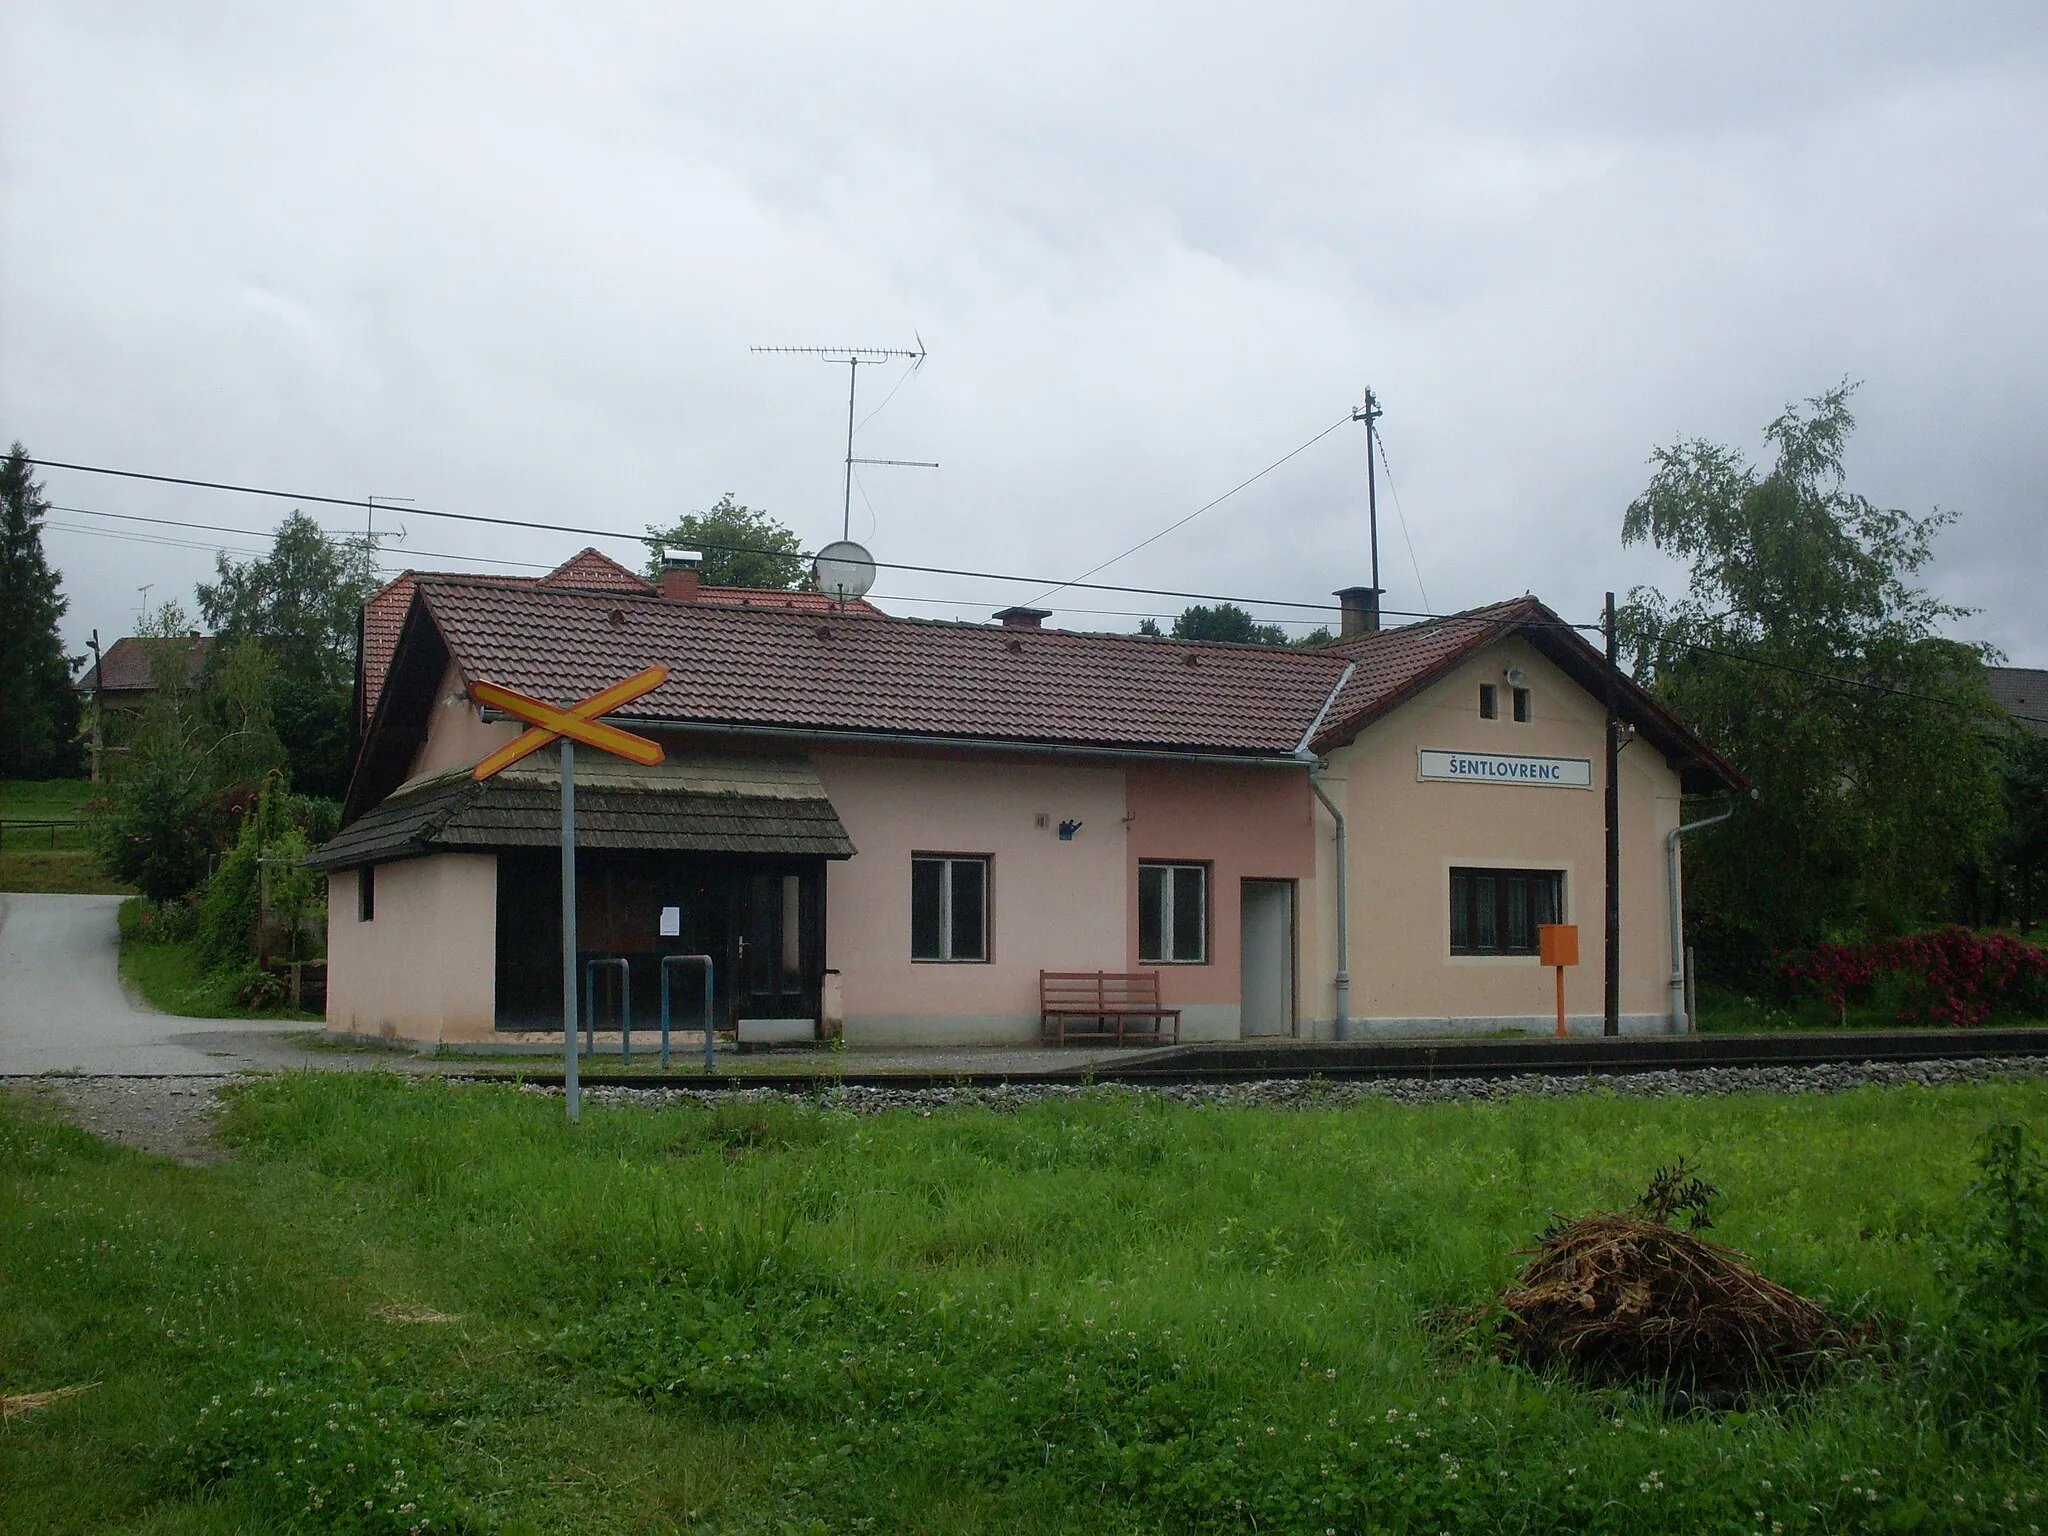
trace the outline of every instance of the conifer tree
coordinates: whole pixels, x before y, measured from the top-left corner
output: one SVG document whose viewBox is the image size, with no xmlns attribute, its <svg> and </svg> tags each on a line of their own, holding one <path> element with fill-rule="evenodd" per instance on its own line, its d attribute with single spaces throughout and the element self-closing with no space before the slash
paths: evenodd
<svg viewBox="0 0 2048 1536">
<path fill-rule="evenodd" d="M 48 507 L 23 446 L 18 441 L 0 464 L 0 778 L 46 778 L 70 776 L 82 771 L 78 732 L 79 704 L 57 626 L 69 604 L 60 591 L 60 574 L 49 567 L 41 545 L 41 524 Z"/>
</svg>

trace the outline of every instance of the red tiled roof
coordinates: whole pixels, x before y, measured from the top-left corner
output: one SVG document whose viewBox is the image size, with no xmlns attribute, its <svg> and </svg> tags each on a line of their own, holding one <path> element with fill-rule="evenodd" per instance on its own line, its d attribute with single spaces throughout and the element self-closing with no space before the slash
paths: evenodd
<svg viewBox="0 0 2048 1536">
<path fill-rule="evenodd" d="M 359 725 L 365 728 L 373 716 L 416 585 L 423 580 L 455 579 L 501 587 L 539 587 L 623 592 L 644 595 L 654 592 L 653 584 L 593 548 L 586 548 L 544 577 L 483 575 L 406 571 L 366 600 L 363 611 Z M 834 601 L 824 593 L 736 587 L 701 587 L 696 601 L 722 607 L 764 607 L 831 612 Z M 847 605 L 848 611 L 879 614 L 871 605 L 859 600 Z"/>
<path fill-rule="evenodd" d="M 1535 598 L 1522 598 L 1367 634 L 1321 647 L 1321 652 L 1355 663 L 1355 670 L 1328 713 L 1315 745 L 1320 749 L 1348 742 L 1366 725 L 1460 663 L 1466 654 L 1517 624 L 1559 622 Z"/>
<path fill-rule="evenodd" d="M 422 582 L 417 591 L 463 674 L 558 700 L 578 699 L 649 663 L 671 668 L 667 684 L 620 711 L 620 717 L 724 725 L 902 733 L 1038 743 L 1274 754 L 1291 752 L 1343 671 L 1344 658 L 1319 652 L 913 620 L 850 611 L 828 615 L 764 608 L 712 610 L 711 605 L 541 589 L 509 590 L 444 579 Z"/>
<path fill-rule="evenodd" d="M 673 602 L 657 596 L 420 576 L 406 626 L 408 655 L 423 644 L 420 677 L 438 670 L 441 643 L 467 682 L 490 681 L 561 702 L 579 699 L 650 663 L 669 667 L 670 680 L 617 714 L 644 722 L 974 739 L 981 742 L 1280 757 L 1292 754 L 1321 715 L 1311 749 L 1331 751 L 1501 637 L 1519 633 L 1589 692 L 1604 688 L 1603 659 L 1570 626 L 1530 597 L 1307 650 L 905 619 L 875 613 Z M 1682 772 L 1688 790 L 1741 787 L 1742 776 L 1633 683 L 1621 680 L 1623 714 Z M 402 777 L 407 727 L 395 723 L 393 746 L 373 765 L 368 743 L 350 803 L 371 804 Z"/>
<path fill-rule="evenodd" d="M 97 674 L 92 666 L 87 667 L 75 685 L 80 691 L 89 693 L 96 688 L 109 692 L 146 691 L 153 689 L 152 666 L 153 653 L 167 644 L 186 648 L 187 679 L 196 679 L 201 673 L 214 642 L 211 636 L 181 637 L 174 639 L 128 636 L 119 638 L 103 652 Z"/>
<path fill-rule="evenodd" d="M 369 597 L 363 604 L 357 708 L 359 729 L 366 728 L 375 710 L 418 581 L 438 578 L 446 573 L 408 571 L 404 572 Z M 512 576 L 464 576 L 465 580 L 500 586 L 531 586 L 536 578 Z"/>
<path fill-rule="evenodd" d="M 723 587 L 700 587 L 696 601 L 712 605 L 779 609 L 823 613 L 840 611 L 832 595 L 816 591 Z M 847 602 L 843 611 L 883 617 L 882 611 L 860 598 Z"/>
<path fill-rule="evenodd" d="M 537 584 L 543 587 L 568 587 L 645 593 L 654 590 L 653 583 L 592 547 L 586 547 L 547 575 L 539 578 Z"/>
</svg>

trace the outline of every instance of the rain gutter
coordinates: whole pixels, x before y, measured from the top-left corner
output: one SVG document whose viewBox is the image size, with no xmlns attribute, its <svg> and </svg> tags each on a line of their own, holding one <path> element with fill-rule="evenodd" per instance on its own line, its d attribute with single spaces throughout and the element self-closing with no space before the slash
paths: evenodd
<svg viewBox="0 0 2048 1536">
<path fill-rule="evenodd" d="M 1333 986 L 1335 1001 L 1333 1036 L 1340 1041 L 1349 1036 L 1348 899 L 1348 853 L 1346 819 L 1319 781 L 1326 762 L 1309 751 L 1309 745 L 1355 670 L 1356 662 L 1349 662 L 1295 749 L 1295 758 L 1308 764 L 1310 787 L 1335 823 L 1336 906 L 1336 966 Z"/>
<path fill-rule="evenodd" d="M 816 728 L 717 724 L 607 714 L 602 721 L 627 730 L 806 742 L 825 746 L 837 743 L 920 747 L 1080 758 L 1158 761 L 1191 764 L 1293 768 L 1305 766 L 1303 758 L 1284 752 L 1263 755 L 1056 744 L 901 732 L 820 730 Z M 502 711 L 487 709 L 481 712 L 483 723 L 520 722 Z"/>
<path fill-rule="evenodd" d="M 1674 1033 L 1686 1033 L 1685 976 L 1683 937 L 1683 914 L 1680 869 L 1680 839 L 1682 835 L 1724 822 L 1734 815 L 1736 807 L 1732 802 L 1727 808 L 1714 815 L 1674 827 L 1667 835 L 1667 870 L 1671 961 L 1669 982 L 1671 1028 Z"/>
</svg>

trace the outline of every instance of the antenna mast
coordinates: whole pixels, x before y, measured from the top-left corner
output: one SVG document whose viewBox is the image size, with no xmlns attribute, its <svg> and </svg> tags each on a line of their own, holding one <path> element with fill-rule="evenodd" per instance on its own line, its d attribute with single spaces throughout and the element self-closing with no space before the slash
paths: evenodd
<svg viewBox="0 0 2048 1536">
<path fill-rule="evenodd" d="M 850 494 L 854 465 L 865 464 L 898 467 L 939 467 L 936 462 L 859 458 L 854 455 L 855 420 L 858 368 L 897 359 L 910 360 L 913 370 L 921 366 L 927 354 L 920 336 L 916 350 L 859 347 L 781 346 L 752 346 L 749 351 L 759 354 L 809 355 L 831 362 L 843 362 L 849 366 L 848 420 L 842 516 L 842 540 L 850 539 Z"/>
<path fill-rule="evenodd" d="M 1365 391 L 1363 406 L 1352 412 L 1352 421 L 1365 423 L 1368 430 L 1368 499 L 1371 565 L 1371 583 L 1376 602 L 1381 592 L 1379 545 L 1377 524 L 1375 461 L 1376 453 L 1376 423 L 1383 413 L 1374 391 L 1369 388 Z"/>
</svg>

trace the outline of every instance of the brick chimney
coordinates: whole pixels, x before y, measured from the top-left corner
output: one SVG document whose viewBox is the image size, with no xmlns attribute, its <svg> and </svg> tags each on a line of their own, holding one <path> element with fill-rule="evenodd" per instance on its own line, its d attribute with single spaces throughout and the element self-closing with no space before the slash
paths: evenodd
<svg viewBox="0 0 2048 1536">
<path fill-rule="evenodd" d="M 685 602 L 696 602 L 699 593 L 701 553 L 692 551 L 673 551 L 664 549 L 661 553 L 662 595 L 668 599 Z"/>
<path fill-rule="evenodd" d="M 1338 596 L 1341 607 L 1341 627 L 1340 638 L 1347 639 L 1380 630 L 1381 624 L 1380 603 L 1381 589 L 1361 586 L 1340 589 L 1332 595 Z"/>
<path fill-rule="evenodd" d="M 1022 606 L 1013 606 L 997 612 L 992 616 L 1005 627 L 1033 629 L 1042 628 L 1043 620 L 1051 615 L 1051 611 Z"/>
</svg>

